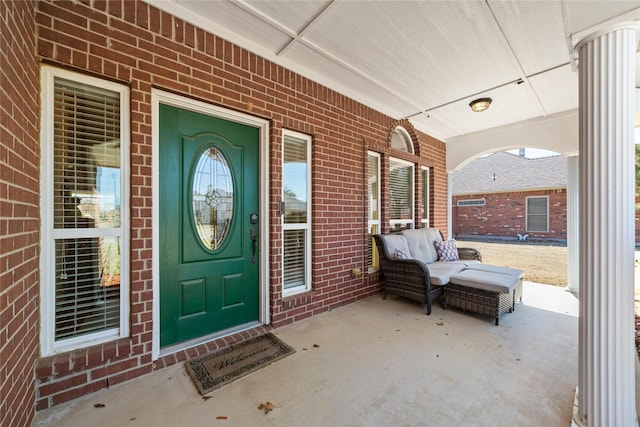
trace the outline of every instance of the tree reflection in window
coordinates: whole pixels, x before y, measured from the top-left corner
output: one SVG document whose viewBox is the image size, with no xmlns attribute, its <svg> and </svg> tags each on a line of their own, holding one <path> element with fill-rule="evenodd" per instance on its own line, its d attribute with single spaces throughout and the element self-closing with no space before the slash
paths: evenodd
<svg viewBox="0 0 640 427">
<path fill-rule="evenodd" d="M 211 250 L 215 250 L 221 247 L 228 235 L 233 214 L 234 197 L 233 188 L 233 178 L 227 159 L 221 151 L 214 147 L 210 147 L 203 152 L 198 161 L 193 174 L 193 184 L 192 195 L 194 220 L 199 238 L 205 247 Z"/>
</svg>

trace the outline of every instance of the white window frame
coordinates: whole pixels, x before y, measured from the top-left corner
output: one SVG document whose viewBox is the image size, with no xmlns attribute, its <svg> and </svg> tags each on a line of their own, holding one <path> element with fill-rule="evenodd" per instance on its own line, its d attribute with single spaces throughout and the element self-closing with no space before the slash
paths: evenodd
<svg viewBox="0 0 640 427">
<path fill-rule="evenodd" d="M 129 90 L 126 86 L 81 74 L 44 65 L 41 69 L 41 170 L 40 175 L 41 213 L 40 299 L 41 320 L 40 325 L 40 335 L 41 357 L 111 341 L 129 335 L 129 174 L 129 149 L 130 143 L 129 120 Z M 53 94 L 55 78 L 59 78 L 77 82 L 120 93 L 121 134 L 120 159 L 121 171 L 120 176 L 120 228 L 73 229 L 54 229 L 53 207 L 54 201 L 54 135 L 54 98 Z M 55 239 L 82 237 L 119 237 L 121 243 L 120 266 L 120 312 L 119 327 L 109 329 L 71 338 L 55 341 Z"/>
<path fill-rule="evenodd" d="M 389 192 L 388 196 L 389 204 L 391 203 L 391 163 L 393 162 L 406 165 L 411 167 L 411 204 L 410 208 L 411 214 L 411 219 L 393 219 L 391 216 L 391 209 L 390 211 L 390 218 L 389 222 L 392 231 L 394 230 L 396 225 L 402 225 L 409 224 L 409 228 L 415 228 L 415 167 L 416 165 L 412 162 L 392 157 L 389 157 Z"/>
<path fill-rule="evenodd" d="M 526 207 L 526 228 L 525 226 L 527 232 L 538 232 L 542 233 L 545 232 L 549 232 L 549 196 L 527 196 L 525 205 Z M 546 230 L 529 230 L 529 199 L 546 199 Z"/>
<path fill-rule="evenodd" d="M 392 137 L 390 146 L 394 149 L 405 152 L 409 153 L 414 154 L 414 148 L 412 139 L 408 132 L 405 128 L 401 126 L 397 126 L 394 130 Z M 404 147 L 393 147 L 394 136 L 397 135 L 404 143 Z"/>
<path fill-rule="evenodd" d="M 371 219 L 371 214 L 372 210 L 368 207 L 368 219 L 367 234 L 373 236 L 372 228 L 377 225 L 377 233 L 381 234 L 381 189 L 381 156 L 378 152 L 368 151 L 367 154 L 367 179 L 368 177 L 368 163 L 369 157 L 373 157 L 377 158 L 377 169 L 376 173 L 378 186 L 377 191 L 378 191 L 377 198 L 376 209 L 378 213 L 378 220 Z M 379 265 L 368 265 L 369 271 L 375 271 L 379 270 Z M 374 243 L 367 242 L 367 246 L 371 243 L 374 254 L 371 255 L 374 258 L 376 247 Z M 368 205 L 370 202 L 368 199 Z"/>
<path fill-rule="evenodd" d="M 310 291 L 312 279 L 311 272 L 311 258 L 312 252 L 311 248 L 312 238 L 312 207 L 311 203 L 312 197 L 312 187 L 311 183 L 312 173 L 312 139 L 310 135 L 284 129 L 282 139 L 282 155 L 281 162 L 283 169 L 282 199 L 284 202 L 284 193 L 285 189 L 284 176 L 284 163 L 285 165 L 284 155 L 285 137 L 290 137 L 306 141 L 307 169 L 307 222 L 304 224 L 300 223 L 296 224 L 286 224 L 284 220 L 284 211 L 282 214 L 283 239 L 282 276 L 282 293 L 284 297 L 298 294 Z M 305 230 L 305 261 L 304 284 L 286 289 L 284 287 L 284 276 L 285 272 L 284 259 L 284 232 L 288 230 Z"/>
<path fill-rule="evenodd" d="M 430 168 L 422 165 L 421 169 L 422 191 L 423 217 L 421 220 L 423 227 L 430 227 Z M 426 180 L 426 185 L 424 184 Z"/>
</svg>

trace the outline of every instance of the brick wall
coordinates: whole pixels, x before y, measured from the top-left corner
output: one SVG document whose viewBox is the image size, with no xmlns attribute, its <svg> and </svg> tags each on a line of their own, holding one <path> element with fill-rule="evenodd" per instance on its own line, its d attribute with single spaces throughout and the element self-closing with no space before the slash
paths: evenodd
<svg viewBox="0 0 640 427">
<path fill-rule="evenodd" d="M 34 399 L 33 372 L 38 353 L 38 297 L 39 279 L 38 266 L 39 224 L 39 183 L 37 179 L 39 164 L 39 105 L 38 101 L 39 85 L 38 65 L 35 60 L 35 1 L 2 1 L 0 5 L 0 155 L 0 426 L 20 427 L 30 425 L 33 417 Z"/>
<path fill-rule="evenodd" d="M 383 153 L 383 169 L 390 155 L 432 167 L 432 225 L 446 229 L 446 180 L 444 144 L 415 130 L 408 122 L 399 122 L 333 91 L 139 1 L 116 1 L 105 2 L 39 2 L 36 22 L 38 26 L 37 52 L 42 61 L 127 84 L 131 90 L 131 337 L 112 343 L 40 359 L 36 372 L 37 408 L 41 409 L 212 350 L 263 332 L 369 296 L 380 290 L 380 275 L 351 277 L 350 270 L 357 267 L 366 272 L 366 198 L 364 181 L 367 149 Z M 270 120 L 270 261 L 270 293 L 272 326 L 256 328 L 171 355 L 151 362 L 152 323 L 151 224 L 151 111 L 150 96 L 152 87 L 170 91 Z M 281 289 L 282 232 L 279 211 L 282 187 L 282 129 L 290 129 L 312 135 L 313 290 L 305 294 L 283 299 Z M 396 124 L 404 124 L 416 143 L 416 155 L 394 152 L 387 143 Z M 383 171 L 383 190 L 388 193 L 388 178 Z M 388 205 L 383 205 L 383 219 L 388 217 Z M 420 194 L 422 184 L 417 179 L 416 194 Z"/>
<path fill-rule="evenodd" d="M 566 203 L 566 190 L 556 190 L 468 195 L 453 197 L 452 222 L 454 236 L 461 236 L 477 235 L 486 236 L 501 236 L 515 238 L 517 234 L 528 234 L 530 238 L 566 239 L 566 222 L 567 218 Z M 549 196 L 549 231 L 545 233 L 526 231 L 526 199 L 530 196 Z M 485 199 L 485 206 L 457 206 L 458 200 L 468 200 L 470 199 Z"/>
<path fill-rule="evenodd" d="M 635 199 L 635 239 L 636 245 L 637 247 L 640 242 L 640 196 L 636 194 Z"/>
</svg>

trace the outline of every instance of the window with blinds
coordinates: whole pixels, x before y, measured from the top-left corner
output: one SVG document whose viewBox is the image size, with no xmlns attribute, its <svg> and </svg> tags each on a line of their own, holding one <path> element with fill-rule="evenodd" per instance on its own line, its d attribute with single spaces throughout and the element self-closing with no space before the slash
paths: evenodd
<svg viewBox="0 0 640 427">
<path fill-rule="evenodd" d="M 421 221 L 424 227 L 430 227 L 430 171 L 428 167 L 422 167 L 422 195 L 423 213 L 423 217 Z"/>
<path fill-rule="evenodd" d="M 527 215 L 526 216 L 526 231 L 533 232 L 548 232 L 548 199 L 547 195 L 542 197 L 527 197 L 526 202 Z"/>
<path fill-rule="evenodd" d="M 380 233 L 380 154 L 369 151 L 368 156 L 367 179 L 368 203 L 368 218 L 367 261 L 369 270 L 377 270 L 379 265 L 377 249 L 374 242 L 373 235 Z"/>
<path fill-rule="evenodd" d="M 310 262 L 311 224 L 310 186 L 311 172 L 310 168 L 311 138 L 307 135 L 300 134 L 292 131 L 284 131 L 283 140 L 283 193 L 282 197 L 283 209 L 283 295 L 289 295 L 306 291 L 311 288 Z"/>
<path fill-rule="evenodd" d="M 389 197 L 390 223 L 392 229 L 398 230 L 402 229 L 413 228 L 414 220 L 414 166 L 412 163 L 397 159 L 391 158 L 389 169 L 389 183 L 390 193 Z"/>
<path fill-rule="evenodd" d="M 128 103 L 126 87 L 47 67 L 43 67 L 43 88 L 45 92 L 42 125 L 42 189 L 43 197 L 42 270 L 44 335 L 41 340 L 44 353 L 82 346 L 96 341 L 117 338 L 127 331 L 126 321 L 127 285 L 126 259 L 127 245 L 125 221 L 127 209 L 124 163 L 126 146 L 124 150 L 124 118 L 129 117 L 122 111 Z"/>
</svg>

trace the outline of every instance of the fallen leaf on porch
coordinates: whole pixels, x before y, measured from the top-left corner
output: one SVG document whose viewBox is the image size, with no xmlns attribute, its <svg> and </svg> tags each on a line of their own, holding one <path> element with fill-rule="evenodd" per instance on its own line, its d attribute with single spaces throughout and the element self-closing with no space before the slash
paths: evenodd
<svg viewBox="0 0 640 427">
<path fill-rule="evenodd" d="M 274 404 L 268 401 L 265 403 L 261 403 L 258 407 L 259 410 L 263 410 L 265 414 L 267 414 L 275 408 Z"/>
<path fill-rule="evenodd" d="M 442 322 L 436 322 L 436 325 L 440 326 L 444 326 L 444 323 Z"/>
<path fill-rule="evenodd" d="M 307 351 L 307 348 L 302 348 L 303 351 Z"/>
<path fill-rule="evenodd" d="M 106 405 L 101 403 L 97 403 L 93 406 L 97 408 L 102 408 L 106 407 Z"/>
<path fill-rule="evenodd" d="M 317 344 L 314 344 L 313 346 L 314 348 L 318 348 L 321 347 Z"/>
<path fill-rule="evenodd" d="M 394 331 L 399 332 L 400 332 L 400 329 L 398 329 Z"/>
<path fill-rule="evenodd" d="M 208 400 L 212 398 L 212 396 L 204 396 L 201 398 L 205 401 Z"/>
<path fill-rule="evenodd" d="M 226 416 L 217 416 L 216 419 L 221 420 L 226 420 L 229 418 Z"/>
</svg>

